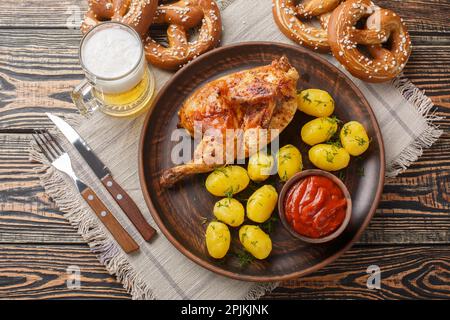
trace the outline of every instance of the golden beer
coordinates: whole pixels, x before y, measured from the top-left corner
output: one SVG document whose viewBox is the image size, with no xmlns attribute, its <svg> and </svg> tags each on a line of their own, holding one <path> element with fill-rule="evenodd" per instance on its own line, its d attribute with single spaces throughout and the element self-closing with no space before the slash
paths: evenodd
<svg viewBox="0 0 450 320">
<path fill-rule="evenodd" d="M 154 81 L 153 77 L 147 69 L 142 80 L 134 87 L 128 91 L 120 93 L 109 93 L 103 92 L 94 88 L 94 94 L 97 99 L 103 102 L 103 107 L 100 109 L 105 113 L 114 116 L 128 116 L 137 115 L 146 110 L 147 107 L 150 106 L 153 96 L 154 86 Z"/>
<path fill-rule="evenodd" d="M 150 105 L 155 91 L 155 84 L 154 77 L 146 61 L 140 36 L 131 28 L 121 23 L 113 22 L 106 22 L 98 25 L 86 34 L 80 45 L 80 62 L 86 77 L 72 92 L 72 98 L 82 114 L 90 113 L 94 110 L 98 109 L 111 116 L 123 117 L 136 115 L 147 109 Z"/>
</svg>

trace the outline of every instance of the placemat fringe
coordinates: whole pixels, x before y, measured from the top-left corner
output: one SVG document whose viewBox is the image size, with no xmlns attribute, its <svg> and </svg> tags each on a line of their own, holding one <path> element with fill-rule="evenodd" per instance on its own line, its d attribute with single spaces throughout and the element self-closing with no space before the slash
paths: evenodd
<svg viewBox="0 0 450 320">
<path fill-rule="evenodd" d="M 43 187 L 45 191 L 55 202 L 59 209 L 63 212 L 65 217 L 89 245 L 90 249 L 97 257 L 111 275 L 114 275 L 132 297 L 132 299 L 155 299 L 153 292 L 146 283 L 136 272 L 124 254 L 114 241 L 109 239 L 96 217 L 92 215 L 78 195 L 74 197 L 75 192 L 67 192 L 67 187 L 70 182 L 66 181 L 64 175 L 52 167 L 47 160 L 39 150 L 34 141 L 31 142 L 29 151 L 30 159 L 33 161 L 42 163 L 42 165 L 35 168 L 35 171 L 40 174 L 40 183 Z M 65 118 L 73 125 L 82 118 L 79 116 Z"/>
<path fill-rule="evenodd" d="M 279 284 L 279 282 L 269 282 L 271 283 L 266 283 L 256 284 L 252 287 L 244 298 L 246 300 L 257 300 L 264 295 L 273 291 Z"/>
<path fill-rule="evenodd" d="M 426 121 L 427 127 L 419 136 L 417 136 L 415 141 L 406 147 L 394 161 L 386 164 L 386 177 L 394 177 L 403 172 L 423 154 L 423 148 L 428 148 L 442 135 L 443 131 L 433 122 L 444 119 L 443 117 L 436 115 L 436 110 L 431 99 L 425 95 L 425 92 L 416 87 L 411 81 L 402 74 L 391 82 L 401 93 L 407 101 L 411 103 L 416 109 L 418 114 Z"/>
</svg>

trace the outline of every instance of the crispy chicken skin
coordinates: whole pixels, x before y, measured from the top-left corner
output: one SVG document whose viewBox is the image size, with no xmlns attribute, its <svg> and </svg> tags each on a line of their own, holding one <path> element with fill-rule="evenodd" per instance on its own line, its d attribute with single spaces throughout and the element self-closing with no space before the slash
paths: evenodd
<svg viewBox="0 0 450 320">
<path fill-rule="evenodd" d="M 184 103 L 179 112 L 179 127 L 185 128 L 193 137 L 195 129 L 200 127 L 203 134 L 201 142 L 197 145 L 194 154 L 194 159 L 189 163 L 168 169 L 163 174 L 160 180 L 162 186 L 169 187 L 185 177 L 198 173 L 208 172 L 219 166 L 226 164 L 234 160 L 238 148 L 242 148 L 245 156 L 250 156 L 253 150 L 252 146 L 264 147 L 255 134 L 255 130 L 264 129 L 278 129 L 280 133 L 291 121 L 297 108 L 296 99 L 296 89 L 299 76 L 297 70 L 291 66 L 287 58 L 284 56 L 279 59 L 275 60 L 269 65 L 246 70 L 231 74 L 210 82 L 195 91 Z M 225 134 L 227 129 L 234 129 L 242 133 L 243 137 L 227 135 L 225 139 L 217 139 L 217 132 Z M 234 146 L 226 148 L 226 141 L 231 138 Z M 269 142 L 277 136 L 271 135 L 267 141 Z M 218 151 L 221 156 L 217 157 Z"/>
</svg>

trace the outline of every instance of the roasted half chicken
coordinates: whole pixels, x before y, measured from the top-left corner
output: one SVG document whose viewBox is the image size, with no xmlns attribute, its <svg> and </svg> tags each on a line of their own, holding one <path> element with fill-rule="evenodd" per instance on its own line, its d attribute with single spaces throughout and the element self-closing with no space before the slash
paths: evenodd
<svg viewBox="0 0 450 320">
<path fill-rule="evenodd" d="M 186 129 L 191 136 L 201 133 L 201 140 L 195 148 L 193 159 L 188 163 L 171 168 L 165 171 L 160 180 L 161 186 L 170 187 L 180 180 L 190 175 L 212 171 L 217 167 L 232 163 L 238 156 L 245 157 L 250 156 L 269 143 L 291 122 L 297 109 L 296 96 L 297 83 L 299 76 L 297 70 L 291 66 L 287 58 L 284 56 L 279 59 L 275 60 L 269 65 L 242 71 L 228 75 L 208 83 L 195 91 L 184 103 L 179 112 L 179 126 Z"/>
</svg>

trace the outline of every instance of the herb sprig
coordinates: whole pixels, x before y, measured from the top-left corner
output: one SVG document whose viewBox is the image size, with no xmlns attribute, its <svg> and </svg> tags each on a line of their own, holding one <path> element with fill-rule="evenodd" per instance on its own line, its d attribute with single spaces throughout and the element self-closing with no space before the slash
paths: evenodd
<svg viewBox="0 0 450 320">
<path fill-rule="evenodd" d="M 235 254 L 238 259 L 240 268 L 243 268 L 250 264 L 250 263 L 254 261 L 255 258 L 248 252 L 244 250 L 237 250 Z"/>
</svg>

